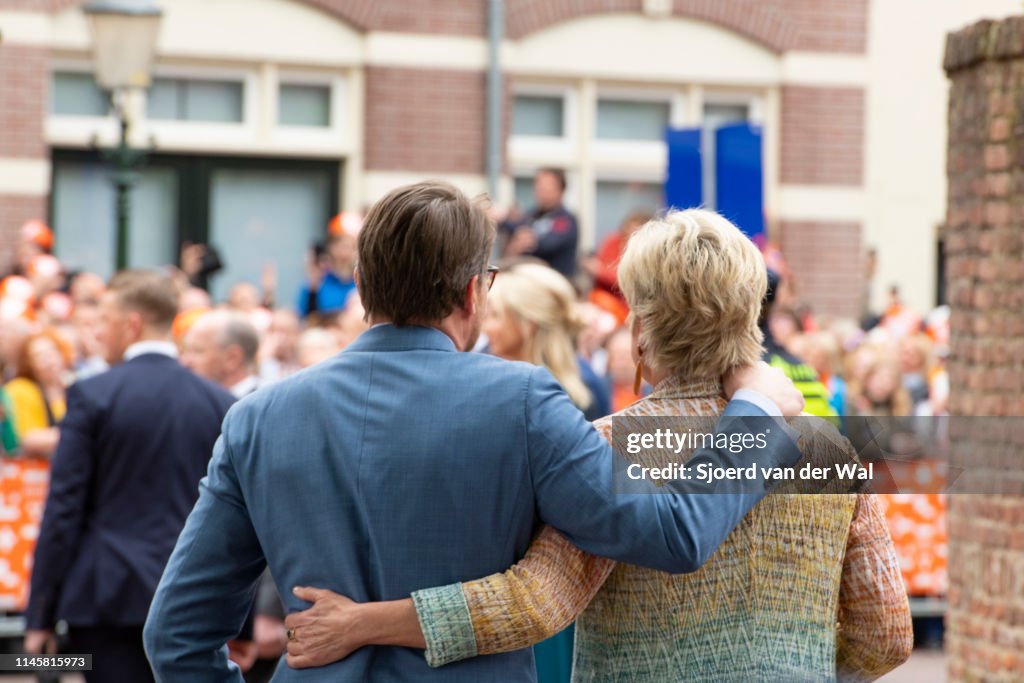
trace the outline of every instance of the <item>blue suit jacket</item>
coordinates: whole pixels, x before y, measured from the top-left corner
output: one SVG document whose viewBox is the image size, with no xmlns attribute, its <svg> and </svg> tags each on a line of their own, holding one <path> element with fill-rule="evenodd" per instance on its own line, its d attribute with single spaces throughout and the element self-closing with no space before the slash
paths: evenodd
<svg viewBox="0 0 1024 683">
<path fill-rule="evenodd" d="M 50 628 L 61 618 L 73 626 L 143 625 L 158 583 L 182 527 L 197 498 L 197 484 L 205 472 L 223 417 L 234 400 L 229 393 L 183 368 L 175 359 L 157 354 L 144 354 L 69 388 L 67 413 L 60 427 L 60 442 L 52 463 L 50 488 L 34 557 L 27 621 L 29 628 Z"/>
<path fill-rule="evenodd" d="M 672 571 L 695 570 L 763 494 L 726 496 L 615 495 L 611 491 L 612 452 L 546 370 L 479 354 L 459 354 L 448 336 L 429 328 L 380 326 L 366 332 L 342 354 L 240 401 L 228 414 L 196 507 L 187 523 L 155 597 L 145 631 L 146 648 L 159 681 L 241 681 L 221 646 L 240 627 L 264 564 L 268 565 L 290 613 L 308 607 L 290 593 L 294 585 L 325 587 L 360 601 L 404 598 L 417 589 L 470 579 L 506 569 L 523 555 L 539 522 L 551 524 L 589 552 Z M 534 670 L 531 650 L 470 659 L 441 669 L 429 669 L 420 650 L 369 646 L 338 663 L 320 669 L 292 670 L 282 662 L 274 681 L 533 681 Z M 781 435 L 772 444 L 787 464 L 800 458 L 794 444 Z M 764 415 L 748 403 L 739 412 Z"/>
</svg>

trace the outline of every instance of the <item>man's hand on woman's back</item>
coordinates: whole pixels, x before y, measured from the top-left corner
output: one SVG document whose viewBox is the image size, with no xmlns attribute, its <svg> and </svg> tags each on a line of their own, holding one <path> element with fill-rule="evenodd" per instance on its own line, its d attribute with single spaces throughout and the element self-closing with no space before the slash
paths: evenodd
<svg viewBox="0 0 1024 683">
<path fill-rule="evenodd" d="M 802 394 L 780 369 L 773 367 L 762 361 L 754 364 L 735 368 L 723 378 L 723 386 L 727 397 L 731 400 L 739 389 L 745 389 L 753 391 L 769 399 L 777 405 L 783 416 L 790 417 L 800 415 L 804 407 L 804 398 Z"/>
</svg>

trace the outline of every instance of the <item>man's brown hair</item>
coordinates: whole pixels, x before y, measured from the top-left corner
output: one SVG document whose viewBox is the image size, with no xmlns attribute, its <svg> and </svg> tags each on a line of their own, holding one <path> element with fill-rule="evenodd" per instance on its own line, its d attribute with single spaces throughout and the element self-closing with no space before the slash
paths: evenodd
<svg viewBox="0 0 1024 683">
<path fill-rule="evenodd" d="M 399 326 L 419 321 L 428 322 L 441 320 L 464 303 L 466 287 L 474 276 L 483 276 L 495 236 L 495 229 L 481 202 L 470 200 L 454 186 L 443 182 L 427 181 L 395 189 L 375 204 L 368 213 L 358 239 L 358 272 L 360 295 L 368 316 L 384 316 Z"/>
<path fill-rule="evenodd" d="M 119 303 L 123 309 L 140 313 L 148 325 L 159 328 L 170 328 L 178 311 L 178 291 L 172 279 L 166 275 L 153 271 L 133 269 L 117 272 L 108 283 L 108 291 L 115 293 Z"/>
</svg>

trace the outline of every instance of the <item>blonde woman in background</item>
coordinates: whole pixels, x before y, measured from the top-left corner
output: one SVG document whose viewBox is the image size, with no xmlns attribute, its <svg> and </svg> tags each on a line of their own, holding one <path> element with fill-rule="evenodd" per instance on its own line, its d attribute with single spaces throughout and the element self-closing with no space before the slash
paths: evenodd
<svg viewBox="0 0 1024 683">
<path fill-rule="evenodd" d="M 574 289 L 564 276 L 546 265 L 532 262 L 519 262 L 502 271 L 490 291 L 482 331 L 487 335 L 490 353 L 507 360 L 522 361 L 547 368 L 588 420 L 595 420 L 611 413 L 608 386 L 600 381 L 586 361 L 577 355 L 576 338 L 586 325 Z M 566 629 L 535 646 L 535 656 L 539 683 L 564 683 L 570 676 L 574 633 L 571 624 Z"/>
<path fill-rule="evenodd" d="M 413 593 L 417 616 L 410 624 L 385 623 L 388 613 L 374 604 L 340 604 L 326 623 L 343 623 L 346 610 L 381 643 L 412 645 L 399 635 L 406 626 L 422 629 L 428 662 L 436 667 L 469 656 L 516 650 L 544 638 L 578 617 L 572 678 L 577 681 L 656 682 L 708 681 L 721 682 L 872 680 L 905 661 L 913 645 L 909 606 L 892 543 L 877 499 L 869 494 L 804 495 L 776 493 L 759 502 L 697 572 L 676 576 L 583 553 L 550 526 L 540 531 L 524 558 L 508 571 L 473 581 Z M 762 351 L 758 315 L 768 279 L 760 252 L 736 227 L 714 212 L 689 209 L 651 221 L 632 237 L 620 265 L 619 281 L 634 316 L 631 329 L 638 370 L 655 390 L 616 415 L 675 417 L 719 416 L 726 406 L 720 377 L 736 367 L 758 361 Z M 806 417 L 792 423 L 804 434 L 799 444 L 807 463 L 849 461 L 853 450 L 827 422 Z M 343 654 L 365 636 L 334 626 L 326 628 Z M 610 440 L 612 419 L 602 419 L 594 426 Z M 642 453 L 636 456 L 644 466 L 663 464 Z M 332 649 L 316 637 L 308 647 Z M 322 624 L 302 622 L 315 633 Z"/>
<path fill-rule="evenodd" d="M 608 390 L 585 361 L 577 355 L 575 341 L 584 324 L 573 287 L 565 277 L 545 265 L 528 262 L 514 265 L 501 272 L 490 293 L 482 330 L 487 335 L 490 353 L 508 360 L 522 361 L 547 368 L 577 406 L 590 421 L 610 414 Z"/>
</svg>

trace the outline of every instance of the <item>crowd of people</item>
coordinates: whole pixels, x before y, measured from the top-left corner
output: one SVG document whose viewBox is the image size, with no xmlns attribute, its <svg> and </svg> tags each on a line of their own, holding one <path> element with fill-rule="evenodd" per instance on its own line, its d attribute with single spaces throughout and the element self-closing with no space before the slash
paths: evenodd
<svg viewBox="0 0 1024 683">
<path fill-rule="evenodd" d="M 519 216 L 490 211 L 499 223 L 496 266 L 488 270 L 491 288 L 481 334 L 474 351 L 547 368 L 574 404 L 591 422 L 622 410 L 649 394 L 652 388 L 639 374 L 628 304 L 619 283 L 618 264 L 631 236 L 652 219 L 658 206 L 628 215 L 618 230 L 590 256 L 578 259 L 578 229 L 574 215 L 564 207 L 565 176 L 558 169 L 541 169 L 535 178 L 536 208 Z M 356 284 L 360 217 L 344 213 L 330 222 L 323 243 L 310 251 L 307 280 L 299 293 L 285 293 L 284 306 L 266 282 L 234 284 L 226 301 L 212 301 L 207 286 L 221 256 L 207 245 L 185 245 L 179 262 L 161 270 L 178 303 L 169 328 L 180 364 L 238 400 L 328 359 L 352 345 L 370 325 Z M 943 362 L 948 350 L 948 310 L 940 307 L 921 318 L 902 303 L 895 287 L 884 311 L 855 320 L 818 316 L 801 305 L 799 282 L 780 261 L 769 259 L 768 303 L 761 318 L 765 360 L 783 369 L 804 393 L 808 411 L 826 417 L 944 415 L 950 386 Z M 0 362 L 4 455 L 45 463 L 59 446 L 69 390 L 79 381 L 98 376 L 121 359 L 109 357 L 110 312 L 103 307 L 109 284 L 92 272 L 67 272 L 53 254 L 54 235 L 41 221 L 29 221 L 21 230 L 15 263 L 0 284 Z M 936 497 L 924 513 L 921 504 L 904 505 L 897 495 L 885 504 L 909 592 L 937 596 L 945 592 L 942 500 Z M 237 638 L 232 656 L 252 672 L 250 680 L 266 680 L 286 647 L 285 609 L 266 575 L 249 628 Z M 566 675 L 573 637 L 570 632 L 538 646 L 538 671 L 554 680 Z M 906 527 L 909 514 L 914 524 L 933 525 L 931 534 Z"/>
</svg>

